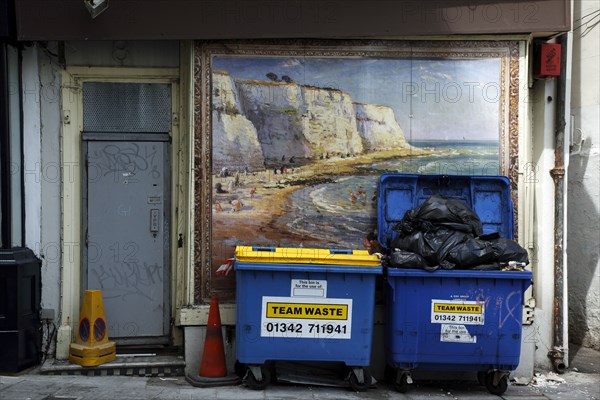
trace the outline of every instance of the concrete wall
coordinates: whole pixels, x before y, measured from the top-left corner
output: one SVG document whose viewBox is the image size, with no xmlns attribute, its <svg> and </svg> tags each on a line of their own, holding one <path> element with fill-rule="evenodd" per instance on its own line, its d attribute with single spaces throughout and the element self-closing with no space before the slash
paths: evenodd
<svg viewBox="0 0 600 400">
<path fill-rule="evenodd" d="M 568 267 L 569 319 L 569 335 L 571 342 L 600 350 L 600 251 L 598 246 L 600 242 L 599 191 L 600 178 L 599 151 L 600 134 L 599 101 L 600 93 L 598 67 L 600 60 L 599 26 L 592 24 L 597 23 L 600 10 L 600 3 L 596 0 L 574 1 L 573 55 L 571 111 L 573 124 L 573 132 L 568 173 L 568 191 L 567 226 L 568 232 L 567 245 Z"/>
</svg>

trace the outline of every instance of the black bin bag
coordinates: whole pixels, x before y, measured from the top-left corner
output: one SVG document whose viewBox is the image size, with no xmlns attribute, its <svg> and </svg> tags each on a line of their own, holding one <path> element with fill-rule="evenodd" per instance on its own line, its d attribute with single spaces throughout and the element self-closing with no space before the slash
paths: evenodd
<svg viewBox="0 0 600 400">
<path fill-rule="evenodd" d="M 458 245 L 449 251 L 447 259 L 461 268 L 469 268 L 476 267 L 483 264 L 496 264 L 499 268 L 507 265 L 511 261 L 526 265 L 529 264 L 528 252 L 516 242 L 512 240 L 504 238 L 500 238 L 491 240 L 483 240 L 476 238 L 472 238 Z"/>
<path fill-rule="evenodd" d="M 398 225 L 396 230 L 405 230 L 403 231 L 418 230 L 425 231 L 430 230 L 434 227 L 442 227 L 471 234 L 476 237 L 483 233 L 483 227 L 481 221 L 475 212 L 467 206 L 464 201 L 455 198 L 437 195 L 432 195 L 426 201 L 416 208 L 407 211 L 403 219 Z"/>
<path fill-rule="evenodd" d="M 497 232 L 484 235 L 481 221 L 475 212 L 462 200 L 443 196 L 433 195 L 418 207 L 406 212 L 405 216 L 394 228 L 398 234 L 390 243 L 394 251 L 390 256 L 390 265 L 399 268 L 420 268 L 432 271 L 440 268 L 447 269 L 500 269 L 511 261 L 526 265 L 529 263 L 527 251 L 514 241 L 506 238 L 500 238 Z"/>
<path fill-rule="evenodd" d="M 448 252 L 447 259 L 462 268 L 467 268 L 474 267 L 481 264 L 487 264 L 497 262 L 497 249 L 491 241 L 482 240 L 474 238 L 470 238 L 454 247 Z"/>
<path fill-rule="evenodd" d="M 529 260 L 527 251 L 523 248 L 516 242 L 512 240 L 504 238 L 500 238 L 492 241 L 493 245 L 496 249 L 498 256 L 497 261 L 505 265 L 509 263 L 507 262 L 514 261 L 527 265 L 529 264 Z"/>
<path fill-rule="evenodd" d="M 429 265 L 425 259 L 418 254 L 411 252 L 398 249 L 394 249 L 391 253 L 389 257 L 389 266 L 394 268 L 415 269 L 423 269 L 432 271 L 438 269 L 438 267 L 433 267 Z"/>
<path fill-rule="evenodd" d="M 420 231 L 415 231 L 410 234 L 399 234 L 392 242 L 392 247 L 405 251 L 415 253 L 423 257 L 429 264 L 436 265 L 446 259 L 450 251 L 472 236 L 466 233 L 443 228 L 435 228 L 424 232 Z"/>
</svg>

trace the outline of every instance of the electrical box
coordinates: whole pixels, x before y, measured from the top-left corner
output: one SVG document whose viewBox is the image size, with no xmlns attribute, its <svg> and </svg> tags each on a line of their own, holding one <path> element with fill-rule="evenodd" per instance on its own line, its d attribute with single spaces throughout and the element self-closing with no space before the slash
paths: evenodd
<svg viewBox="0 0 600 400">
<path fill-rule="evenodd" d="M 535 67 L 534 71 L 535 73 L 535 77 L 540 78 L 560 76 L 561 70 L 561 44 L 556 44 L 541 43 L 536 45 L 536 50 L 534 55 Z"/>
</svg>

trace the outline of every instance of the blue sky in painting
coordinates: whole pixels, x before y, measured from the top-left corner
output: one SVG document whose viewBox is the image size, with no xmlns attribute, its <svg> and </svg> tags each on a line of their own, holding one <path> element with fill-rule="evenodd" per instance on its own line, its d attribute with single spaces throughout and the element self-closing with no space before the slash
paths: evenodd
<svg viewBox="0 0 600 400">
<path fill-rule="evenodd" d="M 500 82 L 500 59 L 494 58 L 471 60 L 446 60 L 343 58 L 296 58 L 213 56 L 213 68 L 228 71 L 234 78 L 267 80 L 266 74 L 272 72 L 280 76 L 287 75 L 299 84 L 336 88 L 351 94 L 353 101 L 386 105 L 393 108 L 397 120 L 408 138 L 414 140 L 445 139 L 498 140 L 499 134 Z"/>
</svg>

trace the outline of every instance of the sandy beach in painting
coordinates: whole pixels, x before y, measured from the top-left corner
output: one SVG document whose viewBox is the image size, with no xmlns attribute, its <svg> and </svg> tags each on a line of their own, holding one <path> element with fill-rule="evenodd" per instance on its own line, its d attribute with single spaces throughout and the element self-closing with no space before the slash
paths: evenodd
<svg viewBox="0 0 600 400">
<path fill-rule="evenodd" d="M 289 162 L 287 171 L 264 170 L 253 173 L 234 172 L 225 178 L 216 174 L 212 176 L 212 268 L 216 270 L 226 259 L 234 256 L 235 245 L 352 249 L 364 249 L 363 240 L 377 226 L 377 182 L 380 175 L 387 172 L 398 172 L 416 174 L 438 174 L 495 175 L 499 174 L 498 143 L 483 141 L 450 141 L 446 143 L 424 142 L 407 149 L 367 154 L 349 158 L 335 157 L 319 160 L 303 166 L 291 168 Z M 229 290 L 233 288 L 233 274 L 226 277 L 214 277 L 213 288 Z M 217 193 L 217 184 L 228 193 Z"/>
<path fill-rule="evenodd" d="M 285 225 L 278 222 L 280 216 L 290 211 L 290 195 L 295 191 L 310 186 L 333 181 L 337 177 L 361 174 L 357 167 L 364 166 L 376 161 L 397 158 L 430 154 L 430 151 L 416 148 L 374 153 L 349 158 L 333 157 L 329 159 L 318 160 L 311 164 L 299 167 L 288 166 L 283 174 L 278 170 L 276 175 L 272 169 L 253 173 L 233 173 L 228 177 L 213 176 L 213 187 L 212 202 L 213 206 L 212 219 L 213 237 L 222 240 L 226 246 L 234 246 L 238 241 L 245 244 L 262 245 L 269 243 L 289 242 L 308 247 L 319 246 L 320 239 L 304 234 L 294 233 Z M 361 197 L 366 193 L 348 193 L 349 196 L 356 196 L 356 201 L 364 201 Z M 224 193 L 217 193 L 215 188 L 219 183 Z M 232 238 L 230 244 L 227 238 Z"/>
</svg>

